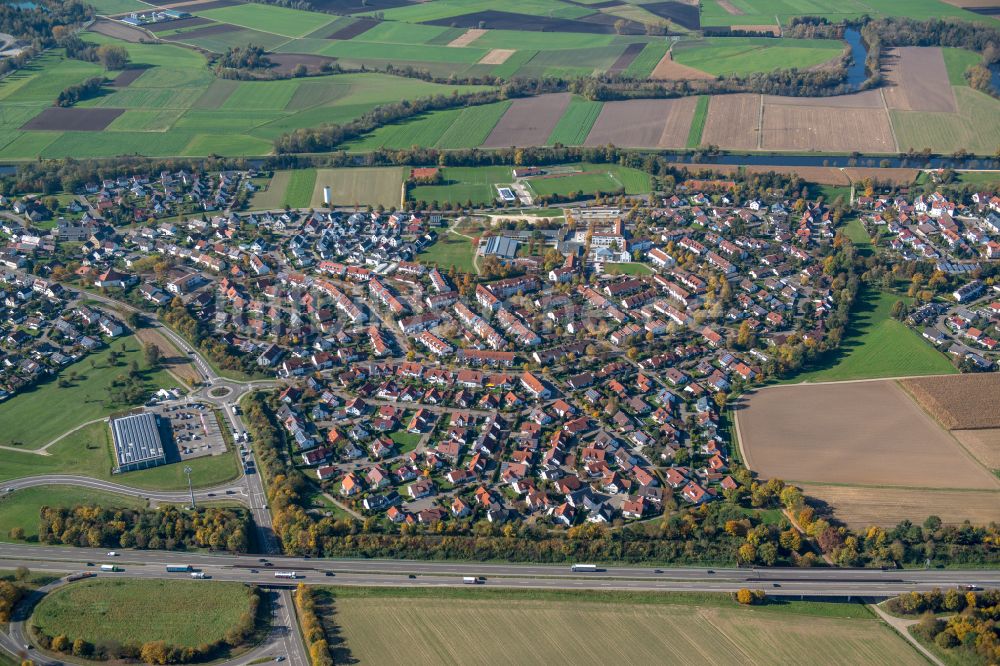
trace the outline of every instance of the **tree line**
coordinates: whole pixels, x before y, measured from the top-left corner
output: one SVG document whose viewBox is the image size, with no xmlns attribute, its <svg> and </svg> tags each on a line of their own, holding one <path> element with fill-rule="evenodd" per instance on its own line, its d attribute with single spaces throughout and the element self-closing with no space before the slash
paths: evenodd
<svg viewBox="0 0 1000 666">
<path fill-rule="evenodd" d="M 248 553 L 251 522 L 248 512 L 243 509 L 210 507 L 187 511 L 174 507 L 162 507 L 158 509 L 127 509 L 80 505 L 71 508 L 43 506 L 40 511 L 37 542 L 50 545 L 60 544 L 93 548 L 116 547 L 142 549 L 186 550 L 200 548 L 237 553 Z M 14 527 L 9 534 L 12 539 L 25 540 L 24 528 Z"/>
<path fill-rule="evenodd" d="M 94 660 L 126 660 L 158 665 L 199 663 L 223 658 L 231 649 L 251 644 L 259 625 L 265 622 L 262 611 L 262 594 L 256 586 L 251 585 L 247 587 L 248 609 L 241 615 L 236 624 L 229 628 L 222 639 L 195 647 L 172 645 L 160 640 L 143 643 L 129 642 L 123 644 L 110 640 L 94 644 L 79 637 L 75 638 L 64 634 L 50 636 L 36 626 L 32 627 L 33 636 L 41 647 L 56 652 Z"/>
<path fill-rule="evenodd" d="M 322 622 L 316 611 L 315 591 L 300 582 L 294 595 L 294 600 L 302 633 L 308 649 L 312 666 L 333 666 L 334 662 L 331 653 Z"/>
<path fill-rule="evenodd" d="M 88 78 L 82 83 L 69 86 L 59 93 L 53 105 L 57 107 L 61 107 L 65 108 L 74 106 L 77 102 L 95 97 L 99 95 L 105 83 L 105 78 L 101 76 Z"/>
<path fill-rule="evenodd" d="M 949 589 L 945 592 L 935 589 L 926 593 L 911 592 L 889 601 L 887 605 L 892 612 L 904 615 L 922 615 L 920 621 L 913 629 L 914 633 L 925 641 L 934 643 L 955 663 L 973 663 L 992 664 L 1000 660 L 1000 590 L 989 590 L 980 592 Z M 952 613 L 947 619 L 935 617 L 934 613 Z"/>
</svg>

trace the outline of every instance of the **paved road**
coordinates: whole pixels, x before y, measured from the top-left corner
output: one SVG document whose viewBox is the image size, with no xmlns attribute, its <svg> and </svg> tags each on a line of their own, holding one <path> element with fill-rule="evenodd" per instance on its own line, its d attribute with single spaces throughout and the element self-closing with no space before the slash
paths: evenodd
<svg viewBox="0 0 1000 666">
<path fill-rule="evenodd" d="M 487 576 L 487 585 L 555 589 L 621 589 L 647 591 L 731 591 L 744 587 L 763 588 L 771 595 L 888 596 L 907 591 L 970 585 L 1000 587 L 1000 570 L 889 570 L 812 568 L 732 569 L 623 567 L 609 566 L 593 573 L 573 573 L 568 565 L 553 565 L 393 560 L 367 560 L 270 557 L 270 568 L 260 562 L 260 556 L 237 556 L 221 554 L 182 554 L 159 551 L 121 551 L 117 558 L 108 558 L 104 550 L 0 543 L 0 569 L 24 565 L 36 571 L 96 571 L 96 565 L 114 562 L 126 570 L 120 576 L 167 578 L 182 574 L 166 574 L 164 565 L 180 561 L 205 571 L 216 579 L 275 584 L 275 571 L 297 571 L 299 582 L 312 584 L 440 586 L 462 584 L 462 576 Z"/>
<path fill-rule="evenodd" d="M 191 494 L 187 491 L 164 491 L 148 490 L 83 476 L 67 475 L 39 475 L 2 482 L 2 491 L 16 491 L 21 489 L 40 486 L 67 485 L 98 490 L 125 495 L 130 495 L 149 500 L 155 504 L 165 503 L 170 504 L 188 504 Z M 252 500 L 241 478 L 240 479 L 233 482 L 215 487 L 196 490 L 194 494 L 196 501 L 217 500 L 223 499 L 248 505 Z"/>
</svg>

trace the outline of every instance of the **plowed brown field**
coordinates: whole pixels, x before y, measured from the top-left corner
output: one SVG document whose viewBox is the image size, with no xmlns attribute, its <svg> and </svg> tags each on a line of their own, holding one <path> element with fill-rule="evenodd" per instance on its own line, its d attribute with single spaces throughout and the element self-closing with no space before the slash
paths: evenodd
<svg viewBox="0 0 1000 666">
<path fill-rule="evenodd" d="M 901 381 L 902 385 L 927 412 L 947 429 L 959 429 L 1000 428 L 1000 373 L 982 373 L 906 379 Z"/>
<path fill-rule="evenodd" d="M 890 109 L 897 110 L 937 112 L 957 112 L 958 110 L 941 49 L 937 47 L 902 47 L 888 50 L 885 56 L 885 74 L 888 85 L 884 90 L 886 103 Z"/>
<path fill-rule="evenodd" d="M 875 153 L 890 153 L 896 150 L 894 137 L 888 114 L 884 109 L 846 108 L 834 106 L 805 106 L 785 104 L 765 104 L 762 131 L 762 148 L 766 150 L 841 152 L 857 151 Z"/>
<path fill-rule="evenodd" d="M 831 509 L 835 517 L 854 529 L 863 529 L 872 525 L 891 527 L 906 519 L 918 524 L 928 516 L 937 515 L 944 523 L 957 524 L 967 520 L 980 525 L 1000 520 L 1000 492 L 887 488 L 861 488 L 845 486 L 814 484 L 802 484 L 801 488 L 808 497 L 820 499 Z"/>
<path fill-rule="evenodd" d="M 705 124 L 702 135 L 702 145 L 716 145 L 725 149 L 750 150 L 758 148 L 758 126 L 761 98 L 758 94 L 731 94 L 729 95 L 715 95 L 710 100 Z"/>
<path fill-rule="evenodd" d="M 620 147 L 640 147 L 681 148 L 685 146 L 697 102 L 697 97 L 684 97 L 675 99 L 633 100 L 606 102 L 585 142 L 585 146 L 600 146 L 610 144 Z"/>
</svg>

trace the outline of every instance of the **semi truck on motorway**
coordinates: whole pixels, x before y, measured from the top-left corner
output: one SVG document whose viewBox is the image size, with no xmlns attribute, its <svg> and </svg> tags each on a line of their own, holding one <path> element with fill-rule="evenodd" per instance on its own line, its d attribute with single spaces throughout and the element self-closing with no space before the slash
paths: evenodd
<svg viewBox="0 0 1000 666">
<path fill-rule="evenodd" d="M 597 565 L 591 564 L 573 564 L 571 567 L 571 572 L 591 573 L 599 571 Z"/>
<path fill-rule="evenodd" d="M 116 565 L 110 564 L 101 564 L 100 567 L 101 571 L 110 572 L 117 572 L 122 570 Z"/>
<path fill-rule="evenodd" d="M 295 579 L 298 577 L 296 571 L 286 572 L 282 572 L 278 571 L 280 572 L 275 572 L 274 577 L 277 578 L 286 578 Z"/>
<path fill-rule="evenodd" d="M 174 565 L 166 565 L 166 572 L 188 572 L 192 570 L 192 565 L 187 565 L 176 564 Z"/>
</svg>

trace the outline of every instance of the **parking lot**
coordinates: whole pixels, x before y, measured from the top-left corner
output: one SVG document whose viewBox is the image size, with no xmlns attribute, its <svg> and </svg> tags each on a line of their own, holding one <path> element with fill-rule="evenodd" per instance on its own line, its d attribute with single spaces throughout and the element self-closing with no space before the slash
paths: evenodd
<svg viewBox="0 0 1000 666">
<path fill-rule="evenodd" d="M 153 409 L 168 424 L 181 461 L 199 457 L 224 453 L 228 449 L 215 413 L 208 405 L 196 402 L 190 403 L 176 403 L 160 405 Z"/>
</svg>

